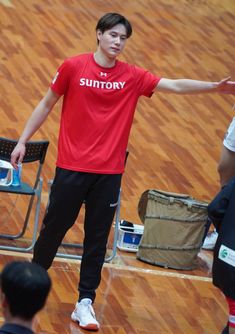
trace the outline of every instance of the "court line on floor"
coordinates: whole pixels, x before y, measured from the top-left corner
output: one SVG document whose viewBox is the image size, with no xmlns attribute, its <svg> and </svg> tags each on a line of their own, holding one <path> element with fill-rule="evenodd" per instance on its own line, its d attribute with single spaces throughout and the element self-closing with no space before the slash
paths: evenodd
<svg viewBox="0 0 235 334">
<path fill-rule="evenodd" d="M 116 270 L 128 271 L 140 273 L 149 274 L 159 276 L 171 277 L 176 278 L 194 280 L 208 282 L 212 282 L 212 280 L 210 277 L 206 277 L 180 273 L 167 271 L 168 269 L 163 270 L 153 269 L 148 269 L 136 267 L 135 266 L 123 265 L 112 263 L 106 263 L 105 262 L 104 267 L 109 268 Z M 11 256 L 14 256 L 26 258 L 32 258 L 32 254 L 9 251 L 2 250 L 1 253 L 4 254 Z M 55 260 L 56 261 L 68 263 L 76 263 L 80 260 L 72 259 L 65 259 L 56 257 Z M 59 269 L 63 270 L 63 267 Z"/>
<path fill-rule="evenodd" d="M 192 275 L 184 274 L 173 272 L 167 271 L 168 269 L 166 268 L 161 270 L 155 269 L 148 269 L 136 267 L 125 265 L 120 265 L 108 263 L 107 264 L 106 262 L 105 267 L 113 268 L 114 269 L 130 271 L 141 273 L 156 275 L 160 276 L 173 277 L 177 278 L 195 280 L 211 282 L 213 280 L 209 277 L 198 276 Z"/>
</svg>

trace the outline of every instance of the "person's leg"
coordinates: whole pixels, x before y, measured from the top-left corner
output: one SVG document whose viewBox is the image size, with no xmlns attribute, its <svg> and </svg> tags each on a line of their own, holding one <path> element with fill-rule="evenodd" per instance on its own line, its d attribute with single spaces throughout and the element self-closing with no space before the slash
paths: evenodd
<svg viewBox="0 0 235 334">
<path fill-rule="evenodd" d="M 87 175 L 86 173 L 81 173 L 57 168 L 55 177 L 51 189 L 49 206 L 45 216 L 40 234 L 34 247 L 34 252 L 32 261 L 37 263 L 46 269 L 50 267 L 58 249 L 67 231 L 74 223 L 76 219 L 86 194 L 88 185 L 86 181 Z"/>
<path fill-rule="evenodd" d="M 86 209 L 84 227 L 85 232 L 83 256 L 81 264 L 79 290 L 80 293 L 79 300 L 85 298 L 89 298 L 94 302 L 95 296 L 95 291 L 99 285 L 101 278 L 101 272 L 105 257 L 107 241 L 117 206 L 120 189 L 121 179 L 121 175 L 100 175 L 97 179 L 86 198 Z"/>
<path fill-rule="evenodd" d="M 94 310 L 91 304 L 95 301 L 96 291 L 101 279 L 101 271 L 104 262 L 108 237 L 115 213 L 118 202 L 119 193 L 120 191 L 121 175 L 93 175 L 94 180 L 93 184 L 88 193 L 85 200 L 85 216 L 84 229 L 85 233 L 83 254 L 80 271 L 80 280 L 78 288 L 79 292 L 79 299 L 71 316 L 72 320 L 78 323 L 81 328 L 88 330 L 99 330 L 99 324 L 96 319 Z"/>
<path fill-rule="evenodd" d="M 210 225 L 208 226 L 207 227 L 207 234 L 205 235 L 204 236 L 202 248 L 205 250 L 214 250 L 215 245 L 218 238 L 218 234 L 215 228 L 212 230 L 208 230 L 210 229 Z"/>
<path fill-rule="evenodd" d="M 229 328 L 229 333 L 231 334 L 235 334 L 235 300 L 234 300 L 230 298 L 226 297 L 228 303 L 229 309 L 229 322 L 228 320 Z"/>
<path fill-rule="evenodd" d="M 202 244 L 204 244 L 204 242 L 209 232 L 210 227 L 212 223 L 211 219 L 210 219 L 208 216 L 207 221 L 205 225 L 205 228 L 204 235 L 202 240 Z"/>
<path fill-rule="evenodd" d="M 228 325 L 227 325 L 222 333 L 224 333 L 235 334 L 235 300 L 232 299 L 228 297 L 226 297 L 227 303 L 228 303 L 229 311 L 229 318 Z"/>
</svg>

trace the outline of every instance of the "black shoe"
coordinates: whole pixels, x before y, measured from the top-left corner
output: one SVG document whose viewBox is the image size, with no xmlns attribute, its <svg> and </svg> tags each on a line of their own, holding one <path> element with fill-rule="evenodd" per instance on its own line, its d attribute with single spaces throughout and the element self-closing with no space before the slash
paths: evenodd
<svg viewBox="0 0 235 334">
<path fill-rule="evenodd" d="M 223 330 L 221 334 L 229 334 L 229 325 L 227 324 L 225 328 Z"/>
</svg>

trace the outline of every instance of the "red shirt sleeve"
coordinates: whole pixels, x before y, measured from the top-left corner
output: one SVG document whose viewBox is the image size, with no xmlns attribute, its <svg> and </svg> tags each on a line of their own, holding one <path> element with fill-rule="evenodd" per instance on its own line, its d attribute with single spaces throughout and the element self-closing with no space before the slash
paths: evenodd
<svg viewBox="0 0 235 334">
<path fill-rule="evenodd" d="M 143 95 L 150 98 L 154 90 L 161 78 L 152 74 L 152 73 L 144 69 L 135 66 L 135 76 L 137 84 L 137 90 L 139 91 L 139 95 Z"/>
<path fill-rule="evenodd" d="M 68 88 L 71 76 L 72 70 L 72 65 L 69 59 L 68 59 L 63 62 L 63 64 L 58 68 L 57 72 L 50 85 L 50 87 L 53 91 L 59 95 L 64 95 Z"/>
</svg>

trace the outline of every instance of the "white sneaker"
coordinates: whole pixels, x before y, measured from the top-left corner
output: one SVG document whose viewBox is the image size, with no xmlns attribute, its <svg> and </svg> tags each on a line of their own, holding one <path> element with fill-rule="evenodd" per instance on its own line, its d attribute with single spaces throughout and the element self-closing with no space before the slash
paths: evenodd
<svg viewBox="0 0 235 334">
<path fill-rule="evenodd" d="M 213 250 L 215 246 L 218 236 L 218 234 L 215 230 L 211 232 L 208 232 L 208 233 L 204 241 L 202 248 L 208 250 Z"/>
<path fill-rule="evenodd" d="M 75 309 L 71 315 L 71 319 L 76 322 L 78 322 L 80 327 L 87 330 L 97 331 L 99 328 L 99 324 L 96 319 L 94 310 L 92 306 L 92 300 L 88 298 L 84 298 L 78 303 L 76 303 L 76 305 Z"/>
</svg>

